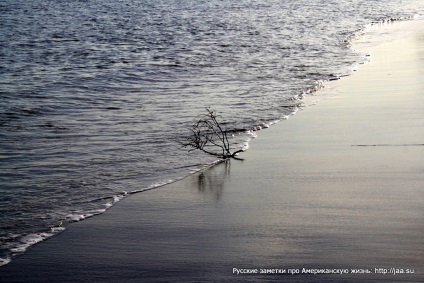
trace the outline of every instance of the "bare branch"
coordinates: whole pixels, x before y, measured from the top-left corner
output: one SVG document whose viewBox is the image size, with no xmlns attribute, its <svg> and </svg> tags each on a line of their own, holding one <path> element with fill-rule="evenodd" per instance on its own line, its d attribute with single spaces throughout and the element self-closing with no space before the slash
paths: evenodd
<svg viewBox="0 0 424 283">
<path fill-rule="evenodd" d="M 190 130 L 192 134 L 186 138 L 186 142 L 181 144 L 184 148 L 189 147 L 189 152 L 195 150 L 200 150 L 206 153 L 211 155 L 218 156 L 224 159 L 229 158 L 236 158 L 239 153 L 245 151 L 241 149 L 231 153 L 230 143 L 228 137 L 227 131 L 223 129 L 217 118 L 222 116 L 215 115 L 217 114 L 209 108 L 206 108 L 207 113 L 200 116 L 198 120 L 193 124 Z M 214 148 L 219 149 L 220 153 L 209 149 Z"/>
</svg>

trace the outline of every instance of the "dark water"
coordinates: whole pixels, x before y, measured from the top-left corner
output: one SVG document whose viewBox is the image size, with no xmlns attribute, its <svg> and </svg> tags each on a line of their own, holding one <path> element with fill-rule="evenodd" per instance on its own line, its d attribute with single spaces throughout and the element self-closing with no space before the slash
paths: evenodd
<svg viewBox="0 0 424 283">
<path fill-rule="evenodd" d="M 67 223 L 80 220 L 102 212 L 126 195 L 178 179 L 216 160 L 196 152 L 188 153 L 177 142 L 184 137 L 191 122 L 208 107 L 218 110 L 227 129 L 246 129 L 232 140 L 236 147 L 245 147 L 252 134 L 246 132 L 254 126 L 266 126 L 296 112 L 296 108 L 289 106 L 303 95 L 320 86 L 320 82 L 352 73 L 355 64 L 365 59 L 348 48 L 349 42 L 366 24 L 383 19 L 413 16 L 424 12 L 422 1 L 381 0 L 377 1 L 347 0 L 329 1 L 307 0 L 177 1 L 165 0 L 77 1 L 5 0 L 0 3 L 1 22 L 0 32 L 0 265 L 9 262 L 13 256 L 24 251 L 31 245 L 63 230 Z"/>
</svg>

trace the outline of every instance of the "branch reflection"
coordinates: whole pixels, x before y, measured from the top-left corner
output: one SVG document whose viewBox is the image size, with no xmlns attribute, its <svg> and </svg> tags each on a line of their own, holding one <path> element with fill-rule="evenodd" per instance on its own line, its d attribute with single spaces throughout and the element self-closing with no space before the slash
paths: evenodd
<svg viewBox="0 0 424 283">
<path fill-rule="evenodd" d="M 230 172 L 231 162 L 230 160 L 226 160 L 219 164 L 200 172 L 197 178 L 197 187 L 199 192 L 205 195 L 212 197 L 214 201 L 219 202 L 222 196 L 226 179 L 230 176 Z"/>
</svg>

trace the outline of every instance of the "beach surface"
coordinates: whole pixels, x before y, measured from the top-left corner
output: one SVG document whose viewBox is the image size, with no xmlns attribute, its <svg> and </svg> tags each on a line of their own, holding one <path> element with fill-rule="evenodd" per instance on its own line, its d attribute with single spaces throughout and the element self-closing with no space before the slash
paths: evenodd
<svg viewBox="0 0 424 283">
<path fill-rule="evenodd" d="M 370 53 L 371 62 L 360 66 L 354 75 L 331 83 L 324 89 L 305 99 L 306 107 L 295 115 L 259 133 L 259 137 L 250 143 L 250 149 L 241 155 L 244 161 L 233 160 L 217 165 L 172 184 L 128 197 L 103 214 L 72 225 L 64 232 L 36 246 L 0 269 L 0 282 L 368 282 L 424 282 L 424 38 L 423 21 L 409 21 L 381 27 L 388 36 L 394 30 L 409 31 L 404 36 L 367 48 L 364 52 Z"/>
</svg>

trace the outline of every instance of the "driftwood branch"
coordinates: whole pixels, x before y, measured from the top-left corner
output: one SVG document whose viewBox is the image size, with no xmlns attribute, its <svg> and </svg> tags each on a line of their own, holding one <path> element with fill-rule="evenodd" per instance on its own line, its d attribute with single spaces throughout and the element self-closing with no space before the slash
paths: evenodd
<svg viewBox="0 0 424 283">
<path fill-rule="evenodd" d="M 218 121 L 219 116 L 209 108 L 206 108 L 207 114 L 201 115 L 198 121 L 194 123 L 190 129 L 191 133 L 182 144 L 183 148 L 189 148 L 189 151 L 200 150 L 208 154 L 220 157 L 224 159 L 231 158 L 235 158 L 240 153 L 245 151 L 241 149 L 233 152 L 232 153 L 228 136 L 228 131 L 225 130 Z"/>
</svg>

